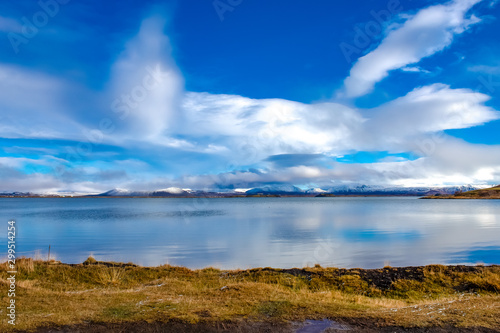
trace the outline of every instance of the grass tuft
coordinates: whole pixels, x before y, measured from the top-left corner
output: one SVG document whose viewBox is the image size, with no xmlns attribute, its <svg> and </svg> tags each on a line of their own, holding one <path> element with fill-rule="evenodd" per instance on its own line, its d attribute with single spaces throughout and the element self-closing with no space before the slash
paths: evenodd
<svg viewBox="0 0 500 333">
<path fill-rule="evenodd" d="M 92 255 L 88 257 L 83 263 L 85 265 L 90 265 L 97 264 L 97 261 Z"/>
<path fill-rule="evenodd" d="M 126 274 L 126 273 L 125 269 L 121 268 L 111 267 L 99 267 L 99 270 L 97 274 L 97 280 L 99 284 L 104 285 L 109 285 L 111 284 L 116 285 L 120 283 L 124 278 Z"/>
</svg>

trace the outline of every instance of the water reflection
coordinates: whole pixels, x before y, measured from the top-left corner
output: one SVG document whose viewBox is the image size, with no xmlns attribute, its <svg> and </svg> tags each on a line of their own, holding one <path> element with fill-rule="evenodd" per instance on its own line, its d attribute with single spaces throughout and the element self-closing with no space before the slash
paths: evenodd
<svg viewBox="0 0 500 333">
<path fill-rule="evenodd" d="M 24 252 L 40 249 L 44 252 L 50 244 L 58 259 L 67 262 L 82 262 L 91 252 L 100 260 L 132 261 L 144 265 L 158 265 L 167 263 L 195 268 L 210 266 L 225 268 L 245 268 L 261 266 L 291 267 L 317 263 L 329 266 L 354 267 L 380 267 L 388 263 L 395 266 L 437 263 L 500 263 L 500 223 L 498 219 L 500 208 L 500 200 L 419 200 L 415 198 L 267 198 L 197 199 L 30 199 L 6 198 L 0 200 L 0 210 L 3 220 L 14 218 L 18 223 L 18 250 Z M 6 228 L 2 228 L 0 246 L 6 245 Z"/>
</svg>

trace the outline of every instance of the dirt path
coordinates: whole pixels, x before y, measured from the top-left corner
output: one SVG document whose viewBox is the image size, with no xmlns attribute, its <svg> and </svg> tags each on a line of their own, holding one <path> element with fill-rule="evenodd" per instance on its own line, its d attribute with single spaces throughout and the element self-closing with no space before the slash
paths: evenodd
<svg viewBox="0 0 500 333">
<path fill-rule="evenodd" d="M 146 333 L 161 333 L 165 332 L 186 333 L 220 333 L 231 332 L 244 333 L 257 332 L 280 333 L 330 333 L 339 332 L 354 333 L 358 332 L 367 333 L 377 332 L 392 333 L 397 333 L 401 332 L 410 333 L 487 333 L 500 332 L 500 329 L 492 329 L 481 327 L 466 328 L 446 327 L 416 328 L 407 328 L 391 326 L 378 327 L 377 323 L 361 319 L 350 319 L 348 323 L 341 323 L 329 320 L 317 321 L 310 321 L 303 323 L 250 322 L 234 323 L 205 323 L 189 324 L 177 322 L 170 322 L 164 323 L 156 322 L 152 323 L 142 322 L 114 323 L 116 324 L 104 323 L 93 323 L 54 328 L 41 328 L 35 332 L 40 333 L 127 333 L 131 332 Z"/>
</svg>

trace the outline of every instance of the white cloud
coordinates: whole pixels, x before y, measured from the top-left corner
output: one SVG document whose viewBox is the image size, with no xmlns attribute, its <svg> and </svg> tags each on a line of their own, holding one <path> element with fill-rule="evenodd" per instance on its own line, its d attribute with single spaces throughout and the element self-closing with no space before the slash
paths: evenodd
<svg viewBox="0 0 500 333">
<path fill-rule="evenodd" d="M 480 125 L 499 118 L 500 114 L 493 109 L 483 104 L 489 100 L 489 96 L 466 89 L 453 89 L 441 83 L 415 89 L 402 97 L 373 109 L 356 109 L 335 103 L 306 104 L 277 99 L 258 100 L 228 95 L 213 95 L 205 93 L 188 93 L 183 104 L 184 124 L 179 129 L 179 133 L 192 139 L 204 138 L 204 143 L 227 147 L 227 154 L 244 165 L 258 162 L 270 155 L 282 154 L 319 153 L 338 156 L 353 150 L 374 150 L 419 151 L 417 143 L 436 132 Z"/>
<path fill-rule="evenodd" d="M 486 95 L 467 89 L 450 89 L 448 85 L 438 84 L 417 88 L 404 96 L 374 109 L 369 112 L 372 116 L 367 123 L 366 132 L 371 134 L 369 142 L 375 143 L 373 148 L 386 146 L 390 147 L 391 143 L 400 145 L 400 149 L 411 150 L 411 142 L 416 137 L 449 129 L 455 129 L 466 128 L 480 125 L 500 117 L 498 112 L 483 104 L 491 98 Z"/>
<path fill-rule="evenodd" d="M 445 137 L 435 145 L 429 156 L 411 161 L 382 161 L 378 163 L 357 163 L 349 164 L 333 162 L 329 168 L 318 166 L 297 166 L 282 168 L 253 171 L 239 171 L 208 175 L 194 175 L 173 179 L 161 179 L 140 185 L 151 188 L 160 187 L 166 184 L 176 186 L 188 186 L 192 188 L 212 189 L 218 187 L 225 187 L 232 186 L 249 188 L 271 183 L 277 183 L 300 184 L 312 187 L 319 186 L 326 188 L 334 184 L 345 183 L 356 183 L 413 186 L 444 186 L 454 184 L 491 184 L 498 183 L 500 172 L 500 146 L 480 146 L 472 144 L 450 137 Z M 134 182 L 127 185 L 134 186 Z"/>
<path fill-rule="evenodd" d="M 302 153 L 329 152 L 338 148 L 344 148 L 344 142 L 352 141 L 350 137 L 353 132 L 360 128 L 365 120 L 360 113 L 349 107 L 335 103 L 306 104 L 278 99 L 268 99 L 260 100 L 230 95 L 214 95 L 206 93 L 188 93 L 183 104 L 184 123 L 179 133 L 194 138 L 209 138 L 211 144 L 230 148 L 227 152 L 233 159 L 238 160 L 245 164 L 259 161 L 270 155 L 284 153 Z"/>
<path fill-rule="evenodd" d="M 137 35 L 128 42 L 123 53 L 119 56 L 112 69 L 112 76 L 109 96 L 113 96 L 108 107 L 122 119 L 116 125 L 128 135 L 145 139 L 153 139 L 165 132 L 174 129 L 179 118 L 178 109 L 183 90 L 184 81 L 171 55 L 171 47 L 169 38 L 163 32 L 165 25 L 165 20 L 159 17 L 152 17 L 143 21 Z"/>
<path fill-rule="evenodd" d="M 409 18 L 399 27 L 390 31 L 377 48 L 359 59 L 352 68 L 349 76 L 345 79 L 343 90 L 339 96 L 352 97 L 358 97 L 370 92 L 376 83 L 388 76 L 389 71 L 401 68 L 418 62 L 423 58 L 430 56 L 444 49 L 451 44 L 455 35 L 463 33 L 468 27 L 479 22 L 478 18 L 474 16 L 466 17 L 466 13 L 477 3 L 482 0 L 455 0 L 443 5 L 436 5 L 421 10 Z"/>
<path fill-rule="evenodd" d="M 413 161 L 408 161 L 397 163 L 377 163 L 367 166 L 380 174 L 383 174 L 385 179 L 395 184 L 411 186 L 426 185 L 471 184 L 479 184 L 483 183 L 494 184 L 499 182 L 500 162 L 500 145 L 485 145 L 471 144 L 461 140 L 448 136 L 444 136 L 437 140 L 427 142 L 427 156 Z"/>
<path fill-rule="evenodd" d="M 175 138 L 160 140 L 168 131 L 177 126 L 176 121 L 180 120 L 178 105 L 183 93 L 183 79 L 171 55 L 170 41 L 164 33 L 165 21 L 156 17 L 144 20 L 137 34 L 127 43 L 111 69 L 111 79 L 105 91 L 93 91 L 75 82 L 34 70 L 13 65 L 0 64 L 0 137 L 9 138 L 55 138 L 87 142 L 93 138 L 97 145 L 107 143 L 125 146 L 132 141 L 152 141 L 165 146 L 180 147 L 190 146 L 190 143 Z M 104 120 L 110 121 L 110 126 L 114 128 L 112 134 L 101 130 L 100 122 Z"/>
</svg>

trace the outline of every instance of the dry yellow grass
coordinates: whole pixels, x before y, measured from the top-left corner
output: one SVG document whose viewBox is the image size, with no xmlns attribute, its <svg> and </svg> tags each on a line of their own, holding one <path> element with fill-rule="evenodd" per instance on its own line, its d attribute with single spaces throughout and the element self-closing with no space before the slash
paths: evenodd
<svg viewBox="0 0 500 333">
<path fill-rule="evenodd" d="M 329 318 L 370 318 L 381 323 L 402 326 L 431 326 L 449 324 L 457 327 L 466 326 L 500 327 L 500 268 L 496 266 L 488 267 L 461 267 L 432 266 L 413 268 L 386 268 L 378 270 L 343 270 L 319 267 L 291 270 L 257 269 L 241 271 L 223 271 L 216 269 L 191 270 L 181 267 L 164 266 L 156 267 L 138 267 L 134 265 L 90 262 L 85 265 L 68 265 L 22 258 L 18 263 L 16 303 L 17 309 L 16 329 L 32 330 L 41 327 L 95 322 L 160 321 L 179 320 L 190 323 L 205 321 L 288 321 Z M 6 266 L 2 264 L 0 274 L 1 303 L 8 304 Z M 4 319 L 0 325 L 0 332 L 11 332 L 12 328 Z"/>
</svg>

